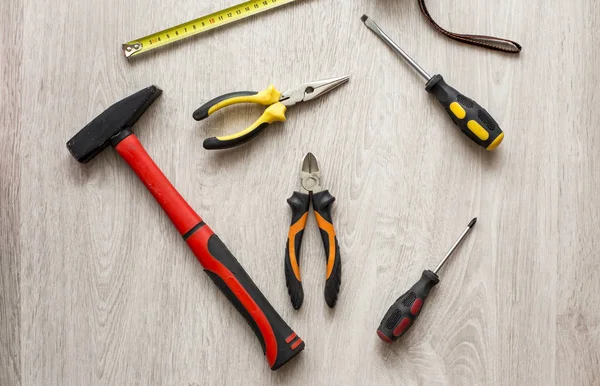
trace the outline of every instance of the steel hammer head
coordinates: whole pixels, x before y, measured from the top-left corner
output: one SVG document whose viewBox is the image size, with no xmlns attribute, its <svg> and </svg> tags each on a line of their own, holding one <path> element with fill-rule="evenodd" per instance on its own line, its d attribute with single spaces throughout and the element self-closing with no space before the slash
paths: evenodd
<svg viewBox="0 0 600 386">
<path fill-rule="evenodd" d="M 67 142 L 67 147 L 74 158 L 81 163 L 87 163 L 110 144 L 112 139 L 116 137 L 123 132 L 130 129 L 157 98 L 161 95 L 162 91 L 155 86 L 150 86 L 114 104 L 98 116 Z"/>
</svg>

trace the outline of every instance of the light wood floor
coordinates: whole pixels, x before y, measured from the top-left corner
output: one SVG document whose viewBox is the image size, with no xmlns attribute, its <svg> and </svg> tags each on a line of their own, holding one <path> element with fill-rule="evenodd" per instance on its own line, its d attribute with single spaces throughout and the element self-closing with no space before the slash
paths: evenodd
<svg viewBox="0 0 600 386">
<path fill-rule="evenodd" d="M 119 51 L 123 42 L 233 4 L 234 0 L 193 1 L 121 0 L 83 1 L 1 0 L 0 263 L 0 385 L 113 385 L 136 384 L 195 385 L 600 385 L 600 131 L 599 57 L 600 1 L 594 0 L 429 1 L 430 12 L 449 29 L 514 38 L 525 47 L 518 57 L 457 44 L 435 32 L 421 17 L 416 0 L 304 0 L 127 63 Z M 306 352 L 277 372 L 270 372 L 254 334 L 207 276 L 150 195 L 114 151 L 110 149 L 86 166 L 75 163 L 64 146 L 68 139 L 110 104 L 152 83 L 162 87 L 164 94 L 135 126 L 141 140 L 181 193 L 226 243 L 277 310 L 306 342 Z M 315 219 L 310 216 L 301 254 L 306 300 L 299 313 L 290 306 L 283 275 L 283 253 L 290 213 L 286 200 L 298 187 L 301 158 L 310 150 L 320 159 L 324 186 L 337 197 L 334 214 L 343 260 L 343 282 L 338 306 L 331 312 L 323 300 L 325 262 Z M 259 116 L 260 107 L 231 108 L 200 124 L 191 119 L 192 112 L 206 100 L 229 91 L 260 90 L 272 82 L 282 90 L 306 81 L 349 74 L 351 83 L 316 101 L 289 109 L 287 123 L 274 126 L 249 145 L 220 154 L 202 149 L 204 137 L 237 131 Z M 370 15 L 429 71 L 442 73 L 449 82 L 487 107 L 507 133 L 500 149 L 490 154 L 457 133 L 444 112 L 423 89 L 423 81 L 360 23 L 362 13 Z M 475 229 L 445 269 L 417 324 L 404 339 L 388 347 L 374 333 L 387 307 L 428 268 L 432 268 L 473 216 L 480 218 Z"/>
</svg>

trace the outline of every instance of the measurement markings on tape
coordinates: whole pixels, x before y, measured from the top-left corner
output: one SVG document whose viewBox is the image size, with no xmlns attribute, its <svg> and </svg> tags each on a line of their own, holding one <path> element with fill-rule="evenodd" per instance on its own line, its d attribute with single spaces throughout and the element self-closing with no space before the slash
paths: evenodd
<svg viewBox="0 0 600 386">
<path fill-rule="evenodd" d="M 129 42 L 122 45 L 122 49 L 125 56 L 128 59 L 143 53 L 207 31 L 260 13 L 296 1 L 294 0 L 251 0 L 213 13 L 141 38 Z"/>
</svg>

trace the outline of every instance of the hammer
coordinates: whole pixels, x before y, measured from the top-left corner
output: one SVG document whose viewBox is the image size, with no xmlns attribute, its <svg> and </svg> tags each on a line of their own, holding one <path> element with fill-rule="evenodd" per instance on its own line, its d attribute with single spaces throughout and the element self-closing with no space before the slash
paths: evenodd
<svg viewBox="0 0 600 386">
<path fill-rule="evenodd" d="M 85 164 L 110 145 L 130 166 L 166 213 L 176 228 L 193 252 L 208 275 L 229 300 L 244 317 L 258 338 L 271 370 L 276 370 L 300 353 L 305 347 L 304 343 L 274 309 L 237 260 L 222 242 L 183 198 L 166 177 L 152 159 L 132 131 L 132 127 L 141 116 L 163 92 L 155 86 L 150 86 L 114 104 L 89 123 L 67 143 L 67 148 L 75 159 Z"/>
</svg>

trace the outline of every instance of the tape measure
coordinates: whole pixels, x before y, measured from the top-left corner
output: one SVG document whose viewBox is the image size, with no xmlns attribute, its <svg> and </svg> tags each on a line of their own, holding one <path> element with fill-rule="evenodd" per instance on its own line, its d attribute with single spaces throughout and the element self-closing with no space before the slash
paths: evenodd
<svg viewBox="0 0 600 386">
<path fill-rule="evenodd" d="M 122 45 L 122 49 L 124 54 L 127 59 L 140 54 L 210 30 L 257 14 L 296 1 L 294 0 L 251 0 L 199 18 L 129 42 Z"/>
</svg>

